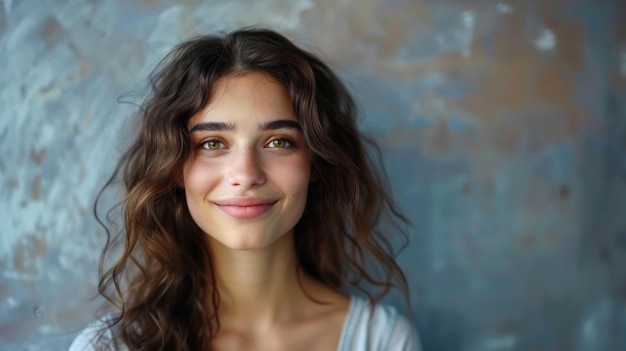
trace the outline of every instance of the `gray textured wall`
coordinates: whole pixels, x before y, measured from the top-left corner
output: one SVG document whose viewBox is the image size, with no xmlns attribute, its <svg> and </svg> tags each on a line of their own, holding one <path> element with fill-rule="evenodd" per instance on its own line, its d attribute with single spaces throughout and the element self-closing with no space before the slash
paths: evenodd
<svg viewBox="0 0 626 351">
<path fill-rule="evenodd" d="M 318 48 L 324 58 L 340 71 L 361 102 L 365 118 L 363 128 L 376 134 L 383 145 L 395 194 L 414 224 L 410 245 L 399 258 L 410 279 L 415 320 L 426 350 L 626 350 L 626 4 L 622 1 L 560 1 L 346 0 L 342 1 L 270 0 L 243 1 L 1 0 L 0 5 L 0 323 L 0 350 L 62 350 L 91 317 L 100 300 L 89 300 L 95 292 L 97 260 L 104 236 L 90 214 L 94 196 L 118 157 L 133 106 L 119 101 L 135 101 L 156 61 L 176 43 L 192 35 L 257 23 L 285 32 L 302 45 Z M 400 304 L 397 295 L 388 301 Z"/>
</svg>

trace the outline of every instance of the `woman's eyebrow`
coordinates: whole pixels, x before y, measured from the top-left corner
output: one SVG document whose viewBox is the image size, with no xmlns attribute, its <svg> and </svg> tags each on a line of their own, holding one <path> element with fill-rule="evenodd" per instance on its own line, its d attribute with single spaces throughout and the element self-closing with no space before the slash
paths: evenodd
<svg viewBox="0 0 626 351">
<path fill-rule="evenodd" d="M 259 129 L 263 131 L 281 129 L 295 129 L 300 131 L 301 129 L 300 124 L 296 121 L 288 119 L 280 119 L 282 120 L 278 120 L 270 121 L 265 123 L 259 124 Z"/>
<path fill-rule="evenodd" d="M 231 123 L 217 122 L 203 122 L 195 125 L 190 129 L 190 133 L 198 131 L 233 131 L 236 129 L 235 125 Z"/>
<path fill-rule="evenodd" d="M 236 125 L 232 123 L 216 122 L 202 122 L 195 125 L 190 129 L 190 133 L 193 133 L 197 131 L 236 131 Z M 300 124 L 296 121 L 287 119 L 282 119 L 280 120 L 275 120 L 260 124 L 259 125 L 259 130 L 264 131 L 282 129 L 295 129 L 299 131 L 301 130 Z"/>
</svg>

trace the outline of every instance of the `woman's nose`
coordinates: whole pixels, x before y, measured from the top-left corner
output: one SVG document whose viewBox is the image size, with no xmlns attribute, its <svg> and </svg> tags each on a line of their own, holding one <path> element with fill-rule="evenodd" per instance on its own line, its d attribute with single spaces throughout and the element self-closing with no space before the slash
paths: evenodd
<svg viewBox="0 0 626 351">
<path fill-rule="evenodd" d="M 256 151 L 252 148 L 247 148 L 233 151 L 232 155 L 226 176 L 227 183 L 233 186 L 244 188 L 252 188 L 264 184 L 266 180 L 266 176 L 259 158 Z"/>
</svg>

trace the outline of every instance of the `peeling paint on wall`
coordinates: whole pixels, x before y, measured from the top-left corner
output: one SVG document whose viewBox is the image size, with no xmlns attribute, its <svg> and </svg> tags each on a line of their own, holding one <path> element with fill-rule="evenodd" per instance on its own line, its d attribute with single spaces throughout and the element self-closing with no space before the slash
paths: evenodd
<svg viewBox="0 0 626 351">
<path fill-rule="evenodd" d="M 498 3 L 497 6 L 498 11 L 505 14 L 509 14 L 513 13 L 514 9 L 510 4 L 504 3 Z"/>
<path fill-rule="evenodd" d="M 553 50 L 556 46 L 556 38 L 554 32 L 547 28 L 543 28 L 538 29 L 538 33 L 535 38 L 533 42 L 536 48 L 541 51 L 548 51 Z"/>
</svg>

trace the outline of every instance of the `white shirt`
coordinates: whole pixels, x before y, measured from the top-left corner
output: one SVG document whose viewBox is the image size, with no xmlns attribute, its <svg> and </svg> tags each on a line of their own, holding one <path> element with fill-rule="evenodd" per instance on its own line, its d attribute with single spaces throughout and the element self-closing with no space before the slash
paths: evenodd
<svg viewBox="0 0 626 351">
<path fill-rule="evenodd" d="M 421 349 L 416 331 L 408 320 L 397 312 L 393 307 L 385 305 L 376 305 L 372 311 L 369 301 L 363 298 L 353 296 L 350 302 L 349 309 L 343 325 L 337 351 L 420 351 Z M 91 325 L 82 331 L 70 346 L 69 351 L 97 351 L 95 339 L 99 330 L 105 325 L 102 321 Z M 111 331 L 107 330 L 104 334 L 101 342 L 102 346 L 111 341 L 112 337 Z M 128 350 L 125 347 L 116 347 L 112 344 L 106 349 L 120 351 Z"/>
<path fill-rule="evenodd" d="M 343 327 L 337 351 L 420 351 L 421 349 L 416 331 L 408 320 L 397 312 L 393 307 L 385 305 L 375 305 L 373 311 L 368 300 L 358 297 L 352 297 L 347 315 Z"/>
</svg>

